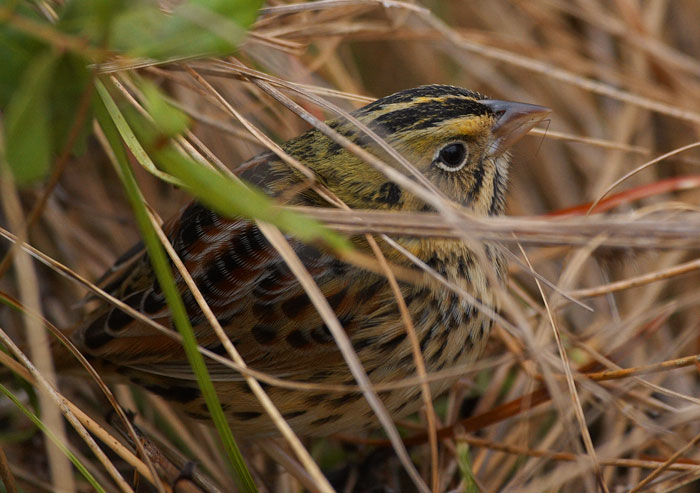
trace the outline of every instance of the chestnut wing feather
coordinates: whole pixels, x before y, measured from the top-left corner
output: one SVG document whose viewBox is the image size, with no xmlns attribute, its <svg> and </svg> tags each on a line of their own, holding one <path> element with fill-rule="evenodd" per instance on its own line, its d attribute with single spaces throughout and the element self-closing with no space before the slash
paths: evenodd
<svg viewBox="0 0 700 493">
<path fill-rule="evenodd" d="M 182 214 L 165 225 L 166 234 L 215 315 L 248 364 L 258 369 L 281 375 L 297 370 L 304 360 L 315 366 L 325 359 L 338 362 L 340 357 L 332 337 L 293 274 L 254 223 L 246 220 L 225 218 L 194 201 L 185 208 Z M 77 334 L 77 341 L 87 353 L 119 365 L 157 373 L 168 367 L 190 373 L 180 343 L 114 307 L 104 305 Z M 387 290 L 382 279 L 347 265 L 316 248 L 288 237 L 292 246 L 319 286 L 348 332 L 361 332 L 386 316 Z M 111 276 L 110 291 L 132 307 L 172 330 L 167 306 L 146 254 L 142 251 L 138 260 L 131 260 L 128 272 Z M 223 348 L 178 272 L 174 271 L 177 284 L 199 343 L 210 350 L 223 354 Z M 281 357 L 290 350 L 298 351 L 299 358 Z"/>
</svg>

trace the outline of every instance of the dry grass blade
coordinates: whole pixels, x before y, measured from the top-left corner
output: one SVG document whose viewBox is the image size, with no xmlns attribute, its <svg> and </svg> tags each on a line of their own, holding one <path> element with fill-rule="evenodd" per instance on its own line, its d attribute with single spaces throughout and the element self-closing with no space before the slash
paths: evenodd
<svg viewBox="0 0 700 493">
<path fill-rule="evenodd" d="M 697 142 L 675 149 L 660 156 L 643 164 L 627 173 L 608 187 L 593 203 L 590 208 L 589 212 L 595 209 L 595 208 L 600 201 L 604 199 L 607 194 L 620 184 L 627 180 L 631 177 L 647 168 L 668 158 L 694 148 L 700 147 L 700 142 Z"/>
<path fill-rule="evenodd" d="M 85 288 L 93 294 L 137 319 L 152 328 L 177 341 L 181 341 L 179 334 L 173 332 L 103 290 L 60 263 L 25 243 L 21 248 L 61 276 Z M 199 345 L 199 351 L 205 356 L 218 363 L 228 367 L 234 372 L 262 381 L 268 384 L 284 388 L 300 390 L 316 390 L 334 392 L 356 391 L 360 392 L 361 388 L 355 385 L 334 385 L 297 381 L 275 377 L 269 374 L 240 365 L 233 361 Z M 380 391 L 404 387 L 411 387 L 461 374 L 471 367 L 457 367 L 421 377 L 409 378 L 374 385 L 375 391 Z M 10 233 L 0 227 L 0 235 L 13 242 L 17 239 Z M 434 273 L 438 279 L 451 289 L 460 290 L 455 285 L 448 282 L 438 274 Z M 461 294 L 466 296 L 478 306 L 478 301 L 462 290 Z M 349 257 L 348 261 L 356 261 L 355 257 Z M 504 319 L 498 319 L 503 323 L 508 324 Z M 367 262 L 358 264 L 368 266 Z M 499 316 L 492 312 L 494 317 Z"/>
<path fill-rule="evenodd" d="M 458 222 L 446 221 L 439 215 L 428 213 L 396 213 L 381 211 L 354 211 L 350 213 L 333 209 L 300 207 L 295 208 L 339 231 L 350 233 L 382 233 L 395 235 L 403 233 L 411 236 L 426 237 L 458 238 L 465 234 L 473 238 L 530 244 L 585 245 L 602 236 L 600 245 L 629 248 L 688 248 L 695 245 L 695 239 L 700 233 L 700 213 L 692 212 L 658 213 L 650 217 L 626 214 L 602 215 L 591 217 L 564 217 L 554 220 L 542 217 L 496 217 L 480 219 L 457 211 Z"/>
<path fill-rule="evenodd" d="M 348 6 L 372 5 L 373 6 L 388 8 L 396 8 L 405 9 L 410 11 L 427 13 L 429 11 L 412 3 L 394 0 L 321 0 L 319 1 L 298 3 L 298 4 L 274 6 L 261 9 L 262 15 L 279 14 L 290 14 L 313 10 L 329 9 Z"/>
<path fill-rule="evenodd" d="M 611 85 L 592 80 L 531 58 L 520 56 L 505 50 L 485 46 L 466 40 L 442 21 L 431 14 L 424 14 L 423 19 L 436 31 L 440 33 L 454 45 L 461 50 L 476 53 L 487 58 L 491 58 L 540 74 L 545 74 L 550 78 L 581 88 L 589 92 L 609 97 L 634 106 L 652 111 L 696 124 L 700 123 L 700 113 L 679 108 L 675 106 L 643 97 L 633 93 L 615 88 Z"/>
<path fill-rule="evenodd" d="M 426 369 L 418 338 L 416 334 L 414 325 L 395 276 L 393 275 L 385 258 L 373 237 L 367 235 L 366 237 L 390 284 L 399 308 L 402 319 L 412 347 L 414 359 L 418 376 L 423 381 L 421 388 L 425 406 L 427 431 L 430 445 L 431 462 L 432 492 L 438 491 L 440 482 L 438 466 L 437 423 L 431 392 L 426 377 Z"/>
<path fill-rule="evenodd" d="M 89 416 L 76 405 L 60 394 L 56 393 L 62 404 L 79 420 L 81 425 L 92 434 L 98 438 L 112 450 L 134 468 L 136 472 L 153 484 L 157 483 L 160 479 L 152 476 L 148 467 L 142 460 L 121 444 L 122 443 L 106 430 L 96 421 Z M 120 487 L 121 491 L 132 491 L 130 487 L 120 475 L 109 460 L 102 452 L 94 441 L 91 445 L 97 456 Z M 30 383 L 34 383 L 34 377 L 30 371 L 2 352 L 0 359 L 2 363 Z M 92 441 L 90 434 L 80 433 L 82 437 L 87 437 L 88 441 Z"/>
<path fill-rule="evenodd" d="M 511 454 L 524 455 L 538 457 L 545 457 L 560 461 L 576 461 L 581 459 L 575 455 L 570 453 L 552 452 L 554 451 L 528 449 L 524 447 L 505 445 L 467 435 L 456 435 L 457 441 L 463 441 L 472 445 L 505 452 Z M 603 465 L 637 468 L 656 469 L 659 465 L 659 460 L 610 459 L 606 459 L 600 458 L 600 464 Z M 678 463 L 669 465 L 668 469 L 681 471 L 694 470 L 698 467 L 694 464 Z"/>
<path fill-rule="evenodd" d="M 5 455 L 4 450 L 0 449 L 0 480 L 2 480 L 3 485 L 6 489 L 8 493 L 17 493 L 16 483 L 15 480 L 14 475 Z"/>
<path fill-rule="evenodd" d="M 700 260 L 694 260 L 660 271 L 651 272 L 640 276 L 590 288 L 575 290 L 567 293 L 574 298 L 583 298 L 599 296 L 633 288 L 683 275 L 700 269 Z"/>
<path fill-rule="evenodd" d="M 535 280 L 542 299 L 544 303 L 548 318 L 555 338 L 566 376 L 566 380 L 574 406 L 575 415 L 579 425 L 581 433 L 588 455 L 596 474 L 600 486 L 603 491 L 607 492 L 608 488 L 601 473 L 600 465 L 588 428 L 584 415 L 578 391 L 574 382 L 568 355 L 561 341 L 561 335 L 553 314 L 550 308 L 548 299 L 539 280 Z M 533 268 L 524 250 L 520 247 L 524 258 L 530 268 Z"/>
<path fill-rule="evenodd" d="M 432 480 L 432 490 L 436 492 L 439 486 L 438 455 L 436 429 L 436 420 L 430 390 L 426 380 L 426 370 L 418 339 L 415 332 L 415 328 L 396 278 L 393 274 L 387 261 L 376 242 L 371 235 L 365 235 L 367 240 L 379 264 L 381 270 L 388 280 L 395 297 L 404 326 L 412 345 L 414 360 L 419 378 L 423 380 L 421 387 L 427 418 L 428 433 L 430 442 Z M 292 101 L 284 96 L 269 85 L 265 83 L 258 82 L 259 85 L 264 85 L 263 89 L 269 92 L 276 98 L 295 111 L 310 117 L 310 115 Z M 342 209 L 349 210 L 347 206 L 334 197 L 335 200 Z M 374 134 L 367 129 L 369 133 L 378 139 Z M 347 118 L 353 118 L 349 114 Z"/>
<path fill-rule="evenodd" d="M 61 5 L 38 1 L 31 16 L 0 6 L 3 27 L 53 47 L 62 60 L 74 55 L 86 58 L 97 79 L 114 81 L 124 108 L 150 119 L 143 82 L 159 87 L 168 102 L 189 115 L 189 126 L 168 142 L 184 156 L 229 176 L 247 172 L 262 161 L 248 158 L 268 149 L 309 178 L 304 193 L 316 193 L 330 204 L 329 208 L 294 209 L 347 236 L 375 236 L 388 261 L 359 251 L 343 254 L 341 260 L 396 281 L 400 287 L 428 283 L 479 309 L 485 308 L 469 289 L 462 289 L 400 245 L 458 238 L 475 248 L 484 241 L 499 242 L 514 253 L 522 243 L 532 267 L 511 252 L 508 289 L 499 290 L 500 310 L 484 310 L 497 325 L 482 357 L 472 365 L 449 365 L 437 372 L 421 371 L 422 355 L 413 349 L 414 375 L 373 385 L 361 380 L 329 384 L 261 371 L 254 364 L 198 347 L 206 360 L 272 395 L 289 391 L 361 398 L 390 390 L 414 391 L 445 378 L 460 378 L 447 396 L 423 395 L 424 405 L 433 399 L 435 414 L 397 422 L 406 433 L 401 441 L 384 413 L 399 455 L 382 435 L 307 439 L 302 444 L 275 439 L 247 445 L 246 457 L 262 493 L 333 489 L 356 493 L 377 485 L 401 491 L 414 489 L 404 466 L 443 493 L 461 488 L 464 460 L 455 442 L 469 442 L 470 474 L 483 491 L 665 491 L 694 492 L 698 485 L 699 303 L 700 174 L 700 102 L 700 5 L 696 0 L 638 1 L 492 0 L 484 3 L 453 0 L 287 0 L 266 3 L 246 40 L 232 56 L 217 58 L 178 56 L 160 60 L 114 55 L 82 33 L 64 31 L 55 21 L 63 15 Z M 79 121 L 91 117 L 89 91 L 72 99 L 57 77 L 50 98 L 75 102 L 68 117 L 51 120 L 51 133 L 72 135 L 53 150 L 49 181 L 21 190 L 15 204 L 21 214 L 0 214 L 0 296 L 0 324 L 14 344 L 27 348 L 24 313 L 45 327 L 73 328 L 82 318 L 84 292 L 178 342 L 180 336 L 90 283 L 138 239 L 129 208 L 101 151 L 89 139 L 84 154 L 67 152 L 72 142 L 80 142 Z M 348 118 L 353 109 L 399 90 L 435 82 L 473 89 L 492 98 L 538 104 L 553 109 L 547 129 L 535 129 L 513 148 L 506 216 L 479 219 L 447 201 L 398 153 L 384 147 L 381 159 L 326 127 L 327 118 Z M 281 143 L 302 133 L 312 126 L 374 167 L 406 193 L 419 197 L 435 211 L 409 214 L 378 210 L 346 210 L 304 164 L 281 151 Z M 228 491 L 232 482 L 218 455 L 216 434 L 193 425 L 165 402 L 120 385 L 115 392 L 121 404 L 137 411 L 140 431 L 165 455 L 198 462 L 197 481 L 205 490 Z M 43 445 L 16 407 L 0 403 L 0 446 L 18 490 L 52 490 L 49 462 L 23 459 L 47 456 Z M 114 466 L 152 481 L 153 469 L 89 417 L 97 389 L 78 380 L 58 378 L 64 403 L 84 426 L 116 451 Z M 191 198 L 135 165 L 136 179 L 154 214 L 170 219 Z M 95 455 L 68 426 L 69 439 L 83 462 L 111 489 L 119 488 Z M 33 279 L 23 274 L 22 282 L 40 295 L 37 310 L 21 292 L 17 269 L 8 269 L 23 251 L 38 261 Z M 28 404 L 41 383 L 10 356 L 0 354 L 1 365 L 18 370 L 32 384 L 28 392 L 3 377 L 1 382 Z M 386 143 L 360 126 L 357 132 L 380 147 Z M 338 329 L 336 316 L 323 305 L 324 319 Z M 404 316 L 409 340 L 412 322 Z"/>
<path fill-rule="evenodd" d="M 666 361 L 647 366 L 616 370 L 612 370 L 596 373 L 589 373 L 585 375 L 592 380 L 599 381 L 622 378 L 627 378 L 631 376 L 635 376 L 658 372 L 671 370 L 688 366 L 694 365 L 700 361 L 700 355 L 695 355 L 687 357 L 675 359 L 670 361 Z"/>
<path fill-rule="evenodd" d="M 24 313 L 44 326 L 60 343 L 65 348 L 77 359 L 79 363 L 87 372 L 105 396 L 124 427 L 129 438 L 136 449 L 140 457 L 144 462 L 148 468 L 150 478 L 156 478 L 157 474 L 154 465 L 150 460 L 130 420 L 110 390 L 95 369 L 73 344 L 67 336 L 47 320 L 42 318 L 39 314 L 33 313 L 16 300 L 4 293 L 0 292 L 0 301 Z M 25 250 L 25 253 L 30 254 L 31 252 L 26 244 L 22 244 L 14 243 L 18 248 Z M 156 482 L 154 486 L 160 491 L 164 491 L 160 483 Z M 26 376 L 25 372 L 22 376 Z"/>
<path fill-rule="evenodd" d="M 689 442 L 684 446 L 680 448 L 666 461 L 657 468 L 655 469 L 647 476 L 630 490 L 630 493 L 637 493 L 650 483 L 665 471 L 672 465 L 677 462 L 678 459 L 689 450 L 697 445 L 700 441 L 700 434 L 698 434 Z"/>
<path fill-rule="evenodd" d="M 646 155 L 651 154 L 650 150 L 643 147 L 614 142 L 608 140 L 579 136 L 562 132 L 553 131 L 548 129 L 532 129 L 529 134 L 541 136 L 548 139 L 559 140 L 570 142 L 580 143 L 607 149 L 620 150 L 626 152 L 637 154 Z"/>
<path fill-rule="evenodd" d="M 351 372 L 387 434 L 403 465 L 418 489 L 423 492 L 430 491 L 413 465 L 399 434 L 389 414 L 373 389 L 370 381 L 353 347 L 328 302 L 284 237 L 279 231 L 264 224 L 259 224 L 261 230 L 275 247 L 299 281 L 331 332 Z"/>
<path fill-rule="evenodd" d="M 45 330 L 42 324 L 25 312 L 24 322 L 30 354 L 36 364 L 35 373 L 41 376 L 42 380 L 38 395 L 39 405 L 42 412 L 42 419 L 46 426 L 57 438 L 60 443 L 68 443 L 64 422 L 61 418 L 61 411 L 68 412 L 58 407 L 52 392 L 56 382 L 53 360 Z M 23 251 L 17 251 L 14 256 L 14 264 L 18 281 L 19 296 L 29 312 L 35 313 L 40 315 L 42 311 L 40 299 L 38 276 L 29 256 Z M 17 190 L 10 170 L 4 158 L 4 144 L 0 135 L 0 192 L 3 209 L 11 226 L 18 231 L 23 230 L 24 220 Z M 51 474 L 52 483 L 58 488 L 68 491 L 74 491 L 76 486 L 69 458 L 53 443 L 47 440 L 46 448 Z M 3 333 L 5 343 L 12 341 Z M 24 243 L 24 238 L 20 238 L 19 244 Z"/>
<path fill-rule="evenodd" d="M 254 377 L 244 374 L 247 383 L 265 410 L 278 428 L 282 436 L 286 439 L 313 480 L 315 490 L 322 492 L 329 492 L 333 490 L 316 464 L 265 392 L 258 381 Z M 179 257 L 153 216 L 151 216 L 152 223 L 162 243 L 171 259 L 187 284 L 198 305 L 203 312 L 231 359 L 240 367 L 247 368 L 245 362 L 228 337 L 219 323 Z M 264 233 L 264 225 L 260 227 Z"/>
<path fill-rule="evenodd" d="M 115 466 L 101 449 L 95 440 L 90 435 L 85 427 L 85 420 L 97 425 L 81 412 L 77 407 L 73 406 L 56 391 L 22 352 L 12 341 L 2 329 L 0 329 L 0 341 L 9 348 L 17 359 L 21 362 L 23 366 L 13 366 L 14 361 L 8 359 L 6 355 L 2 354 L 3 363 L 17 373 L 22 375 L 24 379 L 37 385 L 43 387 L 52 400 L 58 407 L 66 419 L 90 448 L 100 462 L 107 470 L 122 492 L 132 492 L 133 490 L 121 475 Z M 150 471 L 143 466 L 143 471 L 149 477 Z M 135 462 L 143 464 L 139 459 L 134 456 Z M 100 438 L 104 440 L 106 433 L 102 433 Z M 95 427 L 90 430 L 95 433 Z"/>
</svg>

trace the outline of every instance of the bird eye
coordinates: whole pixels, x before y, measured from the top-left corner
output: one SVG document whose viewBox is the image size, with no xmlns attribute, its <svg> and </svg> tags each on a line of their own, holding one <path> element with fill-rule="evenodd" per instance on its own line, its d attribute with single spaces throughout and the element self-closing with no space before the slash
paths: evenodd
<svg viewBox="0 0 700 493">
<path fill-rule="evenodd" d="M 433 162 L 437 166 L 442 169 L 449 172 L 454 172 L 463 168 L 466 163 L 468 155 L 466 145 L 462 142 L 453 142 L 443 147 L 437 152 Z"/>
</svg>

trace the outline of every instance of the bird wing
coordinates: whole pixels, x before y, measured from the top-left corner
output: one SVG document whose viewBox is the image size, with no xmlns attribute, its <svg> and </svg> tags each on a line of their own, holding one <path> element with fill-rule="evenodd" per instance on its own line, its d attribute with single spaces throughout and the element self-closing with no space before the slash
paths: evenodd
<svg viewBox="0 0 700 493">
<path fill-rule="evenodd" d="M 333 338 L 292 272 L 255 224 L 246 220 L 225 218 L 194 201 L 182 213 L 164 226 L 166 234 L 215 316 L 249 366 L 279 376 L 298 374 L 300 368 L 321 368 L 342 363 Z M 74 339 L 88 354 L 124 367 L 160 374 L 191 376 L 191 371 L 179 342 L 111 305 L 102 305 L 76 333 Z M 346 331 L 354 336 L 362 348 L 373 342 L 369 336 L 363 340 L 363 332 L 373 333 L 372 328 L 386 319 L 395 308 L 385 279 L 347 264 L 315 247 L 287 238 L 332 307 Z M 166 302 L 143 247 L 130 250 L 124 269 L 111 269 L 105 289 L 128 305 L 169 329 L 174 330 Z M 199 344 L 219 354 L 224 354 L 224 349 L 179 273 L 173 268 L 177 287 L 182 297 Z M 211 365 L 215 378 L 220 380 L 241 378 L 223 365 Z M 288 357 L 291 350 L 296 357 Z"/>
</svg>

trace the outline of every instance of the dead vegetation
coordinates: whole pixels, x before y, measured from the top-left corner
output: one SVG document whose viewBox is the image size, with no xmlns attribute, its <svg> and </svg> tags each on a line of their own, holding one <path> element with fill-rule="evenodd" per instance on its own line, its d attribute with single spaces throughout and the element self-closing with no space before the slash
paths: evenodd
<svg viewBox="0 0 700 493">
<path fill-rule="evenodd" d="M 103 77 L 112 77 L 137 109 L 143 102 L 135 77 L 156 81 L 192 120 L 191 130 L 177 138 L 184 153 L 230 171 L 269 145 L 299 135 L 312 117 L 322 120 L 396 90 L 428 83 L 447 83 L 471 88 L 497 98 L 530 102 L 553 108 L 550 125 L 524 139 L 514 150 L 507 219 L 477 221 L 467 217 L 457 223 L 445 216 L 310 211 L 338 231 L 499 238 L 512 252 L 511 279 L 497 327 L 484 357 L 476 367 L 444 370 L 465 374 L 459 384 L 435 403 L 438 423 L 431 434 L 424 414 L 401 425 L 403 439 L 424 483 L 411 482 L 384 435 L 306 440 L 294 447 L 281 439 L 243 445 L 244 454 L 260 491 L 289 492 L 328 487 L 299 452 L 302 444 L 339 490 L 408 491 L 423 487 L 437 491 L 693 491 L 700 474 L 699 380 L 698 277 L 700 126 L 700 4 L 692 0 L 587 0 L 399 1 L 331 0 L 296 4 L 269 2 L 239 52 L 230 58 L 186 60 L 158 64 L 119 59 L 99 68 Z M 32 317 L 4 307 L 0 312 L 0 328 L 16 343 L 29 348 L 41 376 L 56 378 L 40 364 L 42 342 L 25 337 L 38 314 L 63 329 L 80 321 L 79 302 L 89 291 L 71 276 L 94 280 L 139 237 L 132 213 L 99 139 L 93 138 L 86 153 L 54 168 L 55 183 L 19 192 L 4 186 L 2 227 L 21 237 L 22 223 L 40 203 L 28 236 L 31 246 L 70 269 L 67 277 L 46 264 L 3 260 L 0 290 L 4 300 L 20 300 Z M 142 487 L 181 491 L 230 491 L 233 484 L 214 429 L 184 420 L 156 398 L 120 384 L 113 388 L 122 408 L 136 411 L 135 423 L 145 438 L 150 464 L 140 461 L 137 450 L 107 420 L 101 395 L 81 380 L 65 379 L 59 387 L 85 426 L 98 433 L 81 412 L 107 427 L 100 443 L 116 469 L 110 472 L 71 430 L 69 441 L 78 458 L 107 490 Z M 52 491 L 51 476 L 70 475 L 60 460 L 46 454 L 42 436 L 13 402 L 1 400 L 3 479 L 9 492 L 10 477 L 26 491 Z M 154 177 L 132 160 L 138 184 L 148 204 L 160 217 L 168 218 L 188 200 L 184 193 Z M 35 392 L 3 378 L 25 406 L 35 406 Z M 193 479 L 178 477 L 187 459 L 198 463 Z M 166 479 L 146 487 L 154 468 Z M 90 488 L 76 475 L 80 491 Z M 2 240 L 4 256 L 11 242 Z"/>
</svg>

